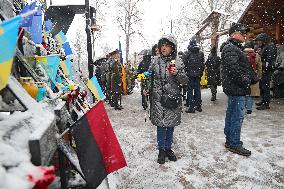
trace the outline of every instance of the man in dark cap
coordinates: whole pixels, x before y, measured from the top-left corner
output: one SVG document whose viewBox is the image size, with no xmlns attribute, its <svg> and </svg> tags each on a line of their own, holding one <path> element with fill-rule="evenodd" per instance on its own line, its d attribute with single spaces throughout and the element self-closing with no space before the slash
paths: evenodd
<svg viewBox="0 0 284 189">
<path fill-rule="evenodd" d="M 274 43 L 272 42 L 271 41 L 271 37 L 269 36 L 265 33 L 261 33 L 254 39 L 257 43 L 259 48 L 261 48 L 261 53 L 260 51 L 262 63 L 262 77 L 260 81 L 260 89 L 261 101 L 255 104 L 260 107 L 255 108 L 258 110 L 261 110 L 270 109 L 269 105 L 271 97 L 270 96 L 270 84 L 271 78 L 273 71 L 273 69 L 275 62 L 277 54 L 277 49 Z"/>
<path fill-rule="evenodd" d="M 121 72 L 121 68 L 120 61 L 119 63 L 120 57 L 119 50 L 116 49 L 116 50 L 110 53 L 110 85 L 111 99 L 115 110 L 121 110 L 122 108 L 121 104 L 118 103 L 121 97 L 122 87 L 121 88 L 122 83 Z"/>
<path fill-rule="evenodd" d="M 230 151 L 237 154 L 245 156 L 250 156 L 251 152 L 243 147 L 243 143 L 240 139 L 241 131 L 242 124 L 244 116 L 245 100 L 245 96 L 250 94 L 250 85 L 254 83 L 253 78 L 253 71 L 243 50 L 242 43 L 245 41 L 246 33 L 249 30 L 240 23 L 234 23 L 229 30 L 229 34 L 230 38 L 226 42 L 222 44 L 221 48 L 222 76 L 222 81 L 223 91 L 228 97 L 228 101 L 225 119 L 225 124 L 224 133 L 226 138 L 225 147 Z"/>
</svg>

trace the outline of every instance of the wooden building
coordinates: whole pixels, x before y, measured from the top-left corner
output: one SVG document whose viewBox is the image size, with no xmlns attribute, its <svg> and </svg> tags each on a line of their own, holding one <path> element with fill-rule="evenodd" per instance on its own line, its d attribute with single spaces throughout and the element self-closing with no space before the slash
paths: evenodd
<svg viewBox="0 0 284 189">
<path fill-rule="evenodd" d="M 284 43 L 284 0 L 252 0 L 240 18 L 238 22 L 242 23 L 250 27 L 251 31 L 251 38 L 260 33 L 266 33 L 272 37 L 277 44 Z"/>
</svg>

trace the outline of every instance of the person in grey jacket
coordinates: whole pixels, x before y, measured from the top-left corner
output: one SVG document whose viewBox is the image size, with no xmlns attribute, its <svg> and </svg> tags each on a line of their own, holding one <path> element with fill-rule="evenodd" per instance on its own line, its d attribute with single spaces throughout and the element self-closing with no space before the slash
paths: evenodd
<svg viewBox="0 0 284 189">
<path fill-rule="evenodd" d="M 276 69 L 284 69 L 284 45 L 279 45 L 278 49 L 277 50 L 277 56 L 275 66 Z"/>
<path fill-rule="evenodd" d="M 277 56 L 275 66 L 275 70 L 273 74 L 272 75 L 272 84 L 271 88 L 273 88 L 273 96 L 277 98 L 282 96 L 281 94 L 277 94 L 282 91 L 283 91 L 282 87 L 279 87 L 284 85 L 284 45 L 279 45 L 277 51 Z"/>
<path fill-rule="evenodd" d="M 177 43 L 175 38 L 171 35 L 166 35 L 161 38 L 158 43 L 158 47 L 161 55 L 154 58 L 149 68 L 149 72 L 152 74 L 151 77 L 150 102 L 150 119 L 153 125 L 157 126 L 157 141 L 159 150 L 158 161 L 156 161 L 160 164 L 164 164 L 166 156 L 171 161 L 176 161 L 177 159 L 172 149 L 172 145 L 173 137 L 174 127 L 180 125 L 181 121 L 182 104 L 182 100 L 183 99 L 179 98 L 176 108 L 169 108 L 162 106 L 161 101 L 161 97 L 166 93 L 172 95 L 181 97 L 181 85 L 186 84 L 188 79 L 185 73 L 184 69 L 184 65 L 181 59 L 177 57 Z"/>
</svg>

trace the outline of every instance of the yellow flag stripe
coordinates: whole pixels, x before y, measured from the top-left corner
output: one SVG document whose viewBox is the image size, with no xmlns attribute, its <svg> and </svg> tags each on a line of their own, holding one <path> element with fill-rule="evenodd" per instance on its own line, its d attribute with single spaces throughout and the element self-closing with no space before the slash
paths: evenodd
<svg viewBox="0 0 284 189">
<path fill-rule="evenodd" d="M 12 64 L 13 62 L 13 58 L 10 59 L 10 60 L 2 62 L 0 65 L 0 90 L 1 90 L 6 87 L 7 83 L 8 83 L 9 77 L 11 73 Z"/>
<path fill-rule="evenodd" d="M 122 71 L 122 86 L 123 94 L 126 95 L 127 93 L 127 88 L 126 77 L 126 73 L 123 65 L 121 65 Z"/>
<path fill-rule="evenodd" d="M 93 84 L 91 80 L 88 80 L 87 85 L 87 86 L 94 95 L 96 98 L 96 99 L 101 100 L 99 93 L 97 89 L 94 84 Z"/>
<path fill-rule="evenodd" d="M 55 37 L 58 41 L 60 44 L 61 46 L 64 42 L 62 38 L 60 37 L 62 36 L 57 35 Z"/>
<path fill-rule="evenodd" d="M 61 61 L 60 64 L 61 69 L 62 68 L 63 72 L 67 78 L 68 76 L 69 78 L 69 70 L 68 69 L 65 61 Z"/>
<path fill-rule="evenodd" d="M 38 56 L 34 57 L 36 58 L 36 63 L 41 63 L 46 65 L 47 64 L 47 60 L 46 56 Z"/>
</svg>

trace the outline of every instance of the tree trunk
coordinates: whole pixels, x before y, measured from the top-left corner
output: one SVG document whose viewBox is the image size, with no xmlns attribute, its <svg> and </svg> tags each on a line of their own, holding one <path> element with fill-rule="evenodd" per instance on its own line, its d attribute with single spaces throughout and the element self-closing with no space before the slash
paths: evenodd
<svg viewBox="0 0 284 189">
<path fill-rule="evenodd" d="M 130 42 L 129 44 L 130 40 L 130 35 L 126 35 L 126 58 L 125 62 L 127 63 L 128 61 L 129 54 L 129 50 Z"/>
</svg>

